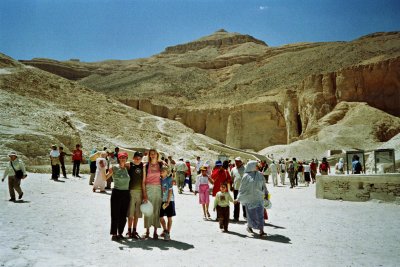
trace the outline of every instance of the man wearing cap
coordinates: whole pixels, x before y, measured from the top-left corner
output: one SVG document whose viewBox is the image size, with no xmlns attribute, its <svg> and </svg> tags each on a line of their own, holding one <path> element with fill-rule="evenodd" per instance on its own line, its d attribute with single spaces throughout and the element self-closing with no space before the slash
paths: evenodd
<svg viewBox="0 0 400 267">
<path fill-rule="evenodd" d="M 231 171 L 231 175 L 233 182 L 234 195 L 234 199 L 236 200 L 239 192 L 240 184 L 242 178 L 244 174 L 245 167 L 244 166 L 241 158 L 236 156 L 235 161 L 235 166 Z M 240 211 L 240 203 L 236 203 L 235 205 L 234 203 L 234 221 L 239 221 Z M 245 208 L 246 207 L 242 206 L 243 210 L 243 217 L 246 218 L 246 213 Z"/>
<path fill-rule="evenodd" d="M 183 159 L 184 158 L 180 158 L 178 162 L 175 165 L 176 179 L 178 183 L 178 186 L 179 194 L 181 194 L 183 190 L 185 178 L 185 174 L 188 169 L 188 168 L 186 164 Z"/>
<path fill-rule="evenodd" d="M 143 169 L 144 167 L 142 161 L 143 153 L 136 151 L 133 156 L 133 161 L 129 163 L 128 168 L 128 172 L 130 177 L 130 181 L 129 185 L 130 193 L 131 198 L 128 211 L 128 234 L 127 232 L 128 237 L 132 237 L 135 239 L 139 239 L 140 237 L 136 230 L 139 217 L 142 218 L 142 214 L 140 210 L 140 205 L 142 204 L 143 196 L 143 188 L 142 184 L 143 180 Z"/>
<path fill-rule="evenodd" d="M 55 180 L 56 181 L 58 180 L 60 173 L 60 161 L 59 156 L 60 158 L 60 153 L 58 150 L 56 145 L 52 145 L 51 147 L 52 149 L 50 153 L 50 158 L 52 170 L 52 174 L 51 179 Z"/>
<path fill-rule="evenodd" d="M 212 193 L 214 197 L 215 197 L 217 193 L 220 189 L 221 184 L 223 183 L 227 183 L 228 191 L 228 193 L 231 189 L 231 177 L 228 171 L 223 168 L 223 163 L 219 160 L 215 162 L 215 167 L 211 175 L 211 179 L 213 183 L 213 191 Z"/>
<path fill-rule="evenodd" d="M 8 175 L 8 182 L 10 198 L 9 201 L 16 201 L 14 189 L 19 195 L 18 199 L 22 199 L 23 193 L 20 186 L 21 180 L 21 178 L 16 177 L 16 173 L 22 171 L 23 175 L 22 179 L 26 178 L 27 176 L 25 166 L 23 162 L 17 158 L 17 156 L 16 152 L 12 152 L 7 155 L 10 159 L 8 164 L 7 165 L 3 175 L 2 181 L 3 183 L 5 179 Z"/>
</svg>

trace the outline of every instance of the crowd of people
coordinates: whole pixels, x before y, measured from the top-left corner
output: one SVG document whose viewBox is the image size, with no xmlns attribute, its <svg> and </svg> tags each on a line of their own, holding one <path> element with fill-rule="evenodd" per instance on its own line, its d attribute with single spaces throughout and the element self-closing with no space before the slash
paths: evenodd
<svg viewBox="0 0 400 267">
<path fill-rule="evenodd" d="M 213 206 L 220 229 L 224 232 L 229 231 L 230 203 L 233 203 L 233 221 L 239 221 L 240 211 L 247 222 L 247 231 L 253 233 L 254 228 L 258 230 L 260 236 L 264 236 L 264 221 L 267 217 L 265 200 L 269 198 L 267 185 L 271 176 L 273 186 L 278 186 L 278 176 L 281 184 L 285 187 L 287 178 L 292 189 L 302 183 L 306 186 L 316 182 L 317 171 L 322 175 L 330 174 L 331 168 L 326 158 L 322 159 L 321 164 L 317 159 L 298 161 L 294 158 L 282 158 L 277 161 L 270 157 L 268 165 L 266 160 L 261 161 L 251 160 L 246 163 L 239 157 L 235 157 L 234 162 L 227 160 L 217 160 L 212 166 L 209 160 L 204 162 L 198 156 L 193 164 L 188 160 L 181 158 L 177 161 L 173 160 L 171 155 L 165 158 L 154 148 L 144 152 L 136 151 L 130 160 L 126 152 L 120 152 L 118 146 L 112 151 L 104 147 L 102 151 L 92 150 L 89 158 L 90 170 L 89 184 L 94 192 L 98 190 L 102 193 L 113 184 L 110 201 L 111 219 L 110 234 L 112 240 L 117 241 L 125 238 L 142 239 L 150 238 L 150 231 L 152 227 L 152 239 L 159 239 L 158 229 L 163 228 L 160 237 L 170 241 L 173 218 L 176 214 L 173 185 L 177 185 L 177 193 L 182 194 L 187 183 L 190 191 L 198 197 L 204 220 L 211 220 L 209 209 L 211 194 L 214 200 Z M 10 201 L 16 201 L 15 190 L 18 194 L 18 198 L 22 199 L 23 193 L 20 186 L 21 180 L 27 177 L 25 166 L 14 151 L 8 154 L 10 159 L 3 176 L 2 182 L 8 176 L 10 196 Z M 58 180 L 61 168 L 63 176 L 67 178 L 65 163 L 66 154 L 60 146 L 52 145 L 50 153 L 50 160 L 52 172 L 51 179 Z M 72 176 L 80 178 L 80 165 L 84 159 L 81 147 L 78 143 L 70 156 L 73 164 Z M 362 167 L 358 157 L 354 157 L 352 163 L 353 173 L 362 173 Z M 344 174 L 345 165 L 342 157 L 335 166 L 335 173 Z M 137 229 L 138 220 L 144 216 L 145 235 L 140 236 Z M 194 192 L 192 186 L 192 173 L 196 173 L 194 184 Z M 145 204 L 147 208 L 145 215 L 142 209 Z M 127 222 L 127 231 L 124 235 Z"/>
</svg>

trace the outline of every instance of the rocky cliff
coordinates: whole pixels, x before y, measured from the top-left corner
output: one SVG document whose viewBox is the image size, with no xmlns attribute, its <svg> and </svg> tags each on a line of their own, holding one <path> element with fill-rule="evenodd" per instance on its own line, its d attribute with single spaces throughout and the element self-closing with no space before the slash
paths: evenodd
<svg viewBox="0 0 400 267">
<path fill-rule="evenodd" d="M 250 36 L 219 31 L 211 35 L 189 43 L 168 48 L 162 53 L 146 59 L 112 62 L 83 63 L 75 62 L 64 62 L 58 63 L 74 69 L 76 65 L 91 71 L 90 75 L 78 80 L 81 84 L 114 97 L 122 102 L 135 108 L 162 117 L 178 120 L 195 131 L 206 135 L 232 146 L 257 150 L 273 145 L 290 143 L 299 140 L 315 137 L 319 133 L 314 126 L 341 102 L 364 102 L 391 115 L 400 116 L 400 80 L 399 76 L 400 52 L 400 32 L 376 33 L 349 42 L 303 43 L 291 44 L 278 47 L 268 47 L 264 42 Z M 98 70 L 108 70 L 109 74 L 102 73 Z M 23 63 L 35 65 L 34 61 Z"/>
</svg>

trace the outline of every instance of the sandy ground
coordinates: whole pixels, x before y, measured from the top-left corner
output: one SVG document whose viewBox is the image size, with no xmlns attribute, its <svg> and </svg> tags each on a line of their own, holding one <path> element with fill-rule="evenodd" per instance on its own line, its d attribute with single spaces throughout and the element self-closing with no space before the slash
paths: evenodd
<svg viewBox="0 0 400 267">
<path fill-rule="evenodd" d="M 109 208 L 110 194 L 91 193 L 86 174 L 83 179 L 64 179 L 60 182 L 51 182 L 49 174 L 29 174 L 28 178 L 23 181 L 24 201 L 16 203 L 7 202 L 9 198 L 6 182 L 0 184 L 0 266 L 185 266 L 353 266 L 398 266 L 400 261 L 400 229 L 398 225 L 400 218 L 400 205 L 374 202 L 356 203 L 315 199 L 315 186 L 294 188 L 269 186 L 272 197 L 273 206 L 269 213 L 270 218 L 265 227 L 268 237 L 263 239 L 248 234 L 243 219 L 238 223 L 231 223 L 229 227 L 230 233 L 221 233 L 216 222 L 203 220 L 198 198 L 189 193 L 187 188 L 183 195 L 176 195 L 176 205 L 177 217 L 175 217 L 171 236 L 173 240 L 168 242 L 163 240 L 130 241 L 118 243 L 110 240 L 109 231 L 110 221 Z M 142 220 L 138 227 L 140 235 L 144 233 Z"/>
</svg>

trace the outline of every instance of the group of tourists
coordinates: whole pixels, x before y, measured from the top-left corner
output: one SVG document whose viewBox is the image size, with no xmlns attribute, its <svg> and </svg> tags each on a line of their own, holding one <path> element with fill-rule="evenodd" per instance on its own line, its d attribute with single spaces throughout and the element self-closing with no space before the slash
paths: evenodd
<svg viewBox="0 0 400 267">
<path fill-rule="evenodd" d="M 130 161 L 126 152 L 120 152 L 117 146 L 114 151 L 105 148 L 101 151 L 92 150 L 89 158 L 91 175 L 89 181 L 95 193 L 98 189 L 102 193 L 114 183 L 111 193 L 110 205 L 111 209 L 111 223 L 110 232 L 112 240 L 117 241 L 127 237 L 135 239 L 149 238 L 152 229 L 152 239 L 159 240 L 158 229 L 163 228 L 160 237 L 170 241 L 172 218 L 176 215 L 173 185 L 177 185 L 178 193 L 182 194 L 187 183 L 191 192 L 198 196 L 204 220 L 210 220 L 211 216 L 209 211 L 210 194 L 214 197 L 213 209 L 216 213 L 216 219 L 222 232 L 228 232 L 230 212 L 230 203 L 233 203 L 233 221 L 239 221 L 241 209 L 243 216 L 247 221 L 247 231 L 253 233 L 254 228 L 258 230 L 260 236 L 264 236 L 264 221 L 267 217 L 265 205 L 268 194 L 267 184 L 270 175 L 273 185 L 277 186 L 279 176 L 281 184 L 285 185 L 286 177 L 290 182 L 290 189 L 301 183 L 308 185 L 316 182 L 316 175 L 318 170 L 322 176 L 330 173 L 330 167 L 327 159 L 323 158 L 320 164 L 316 158 L 309 161 L 297 161 L 296 158 L 286 159 L 281 158 L 277 163 L 273 158 L 269 164 L 265 161 L 249 160 L 246 165 L 240 157 L 236 157 L 233 162 L 226 160 L 222 161 L 218 160 L 211 166 L 210 161 L 203 162 L 198 156 L 192 168 L 190 161 L 180 158 L 176 163 L 171 156 L 167 158 L 161 157 L 156 148 L 143 152 L 136 151 Z M 14 151 L 8 154 L 10 159 L 4 173 L 2 181 L 8 176 L 9 180 L 10 201 L 16 201 L 15 190 L 20 200 L 23 195 L 20 185 L 22 179 L 27 177 L 25 166 Z M 62 148 L 52 145 L 50 153 L 50 160 L 52 168 L 52 179 L 58 180 L 61 168 L 64 177 L 67 178 L 64 159 L 67 155 Z M 83 159 L 81 147 L 78 143 L 72 153 L 73 171 L 73 177 L 79 177 L 80 165 Z M 137 228 L 138 220 L 144 216 L 145 235 L 139 236 Z M 335 166 L 336 173 L 344 173 L 344 162 L 342 158 Z M 354 157 L 353 169 L 359 171 L 359 158 Z M 196 172 L 195 187 L 194 192 L 192 186 L 192 172 Z M 124 237 L 124 230 L 128 221 L 127 231 Z M 146 213 L 141 209 L 146 206 Z"/>
</svg>

